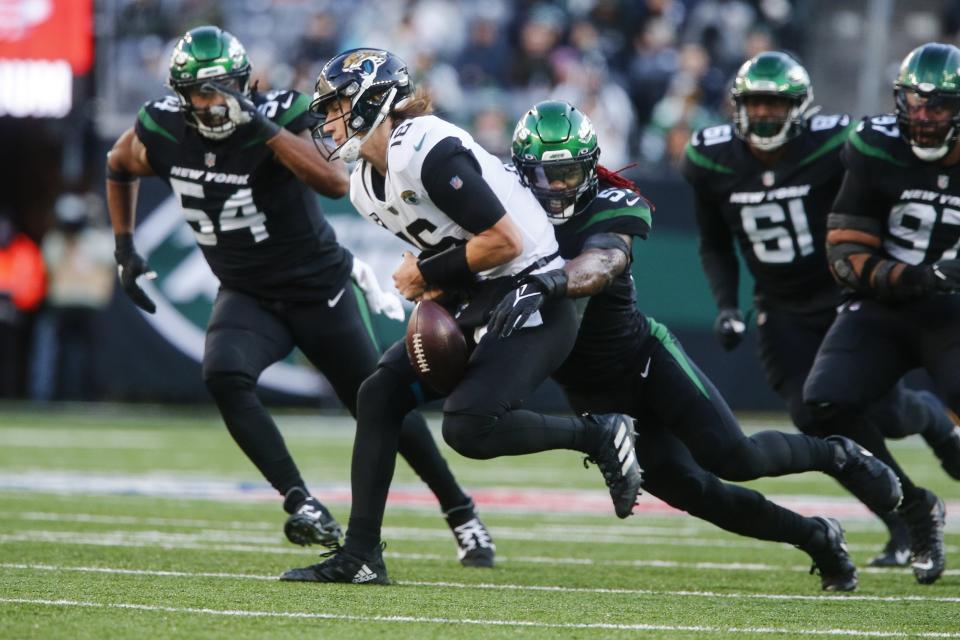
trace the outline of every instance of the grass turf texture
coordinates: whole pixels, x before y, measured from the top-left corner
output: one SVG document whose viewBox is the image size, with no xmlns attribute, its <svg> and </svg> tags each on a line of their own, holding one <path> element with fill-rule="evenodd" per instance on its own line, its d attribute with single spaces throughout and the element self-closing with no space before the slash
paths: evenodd
<svg viewBox="0 0 960 640">
<path fill-rule="evenodd" d="M 228 436 L 216 416 L 130 408 L 86 413 L 76 410 L 43 413 L 9 410 L 0 415 L 0 492 L 0 638 L 285 638 L 289 637 L 490 638 L 637 638 L 960 637 L 960 573 L 954 569 L 960 537 L 948 511 L 948 573 L 934 586 L 917 585 L 909 571 L 862 569 L 886 538 L 879 522 L 861 516 L 843 519 L 852 554 L 861 570 L 861 588 L 852 596 L 820 593 L 818 577 L 808 575 L 806 555 L 787 546 L 741 538 L 684 515 L 640 515 L 621 522 L 610 514 L 481 509 L 498 545 L 498 567 L 493 570 L 465 570 L 456 563 L 453 539 L 435 508 L 389 505 L 385 533 L 391 587 L 281 583 L 274 578 L 285 569 L 316 562 L 316 550 L 298 548 L 283 540 L 280 501 L 261 489 L 263 481 Z M 444 449 L 456 473 L 469 489 L 502 487 L 604 491 L 595 469 L 583 470 L 575 453 L 561 452 L 479 462 L 464 459 Z M 346 484 L 352 440 L 351 423 L 339 417 L 281 416 L 278 421 L 308 482 L 319 492 Z M 227 500 L 132 495 L 12 490 L 14 479 L 58 475 L 67 478 L 112 477 L 150 482 L 200 480 L 256 487 L 249 495 L 240 490 Z M 947 478 L 920 439 L 893 443 L 895 454 L 915 480 L 950 501 L 960 499 L 960 486 Z M 845 496 L 838 484 L 816 473 L 750 483 L 771 496 Z M 419 488 L 413 473 L 401 462 L 395 481 L 397 487 Z M 349 505 L 332 502 L 333 512 L 345 523 Z M 763 425 L 787 428 L 783 421 Z"/>
</svg>

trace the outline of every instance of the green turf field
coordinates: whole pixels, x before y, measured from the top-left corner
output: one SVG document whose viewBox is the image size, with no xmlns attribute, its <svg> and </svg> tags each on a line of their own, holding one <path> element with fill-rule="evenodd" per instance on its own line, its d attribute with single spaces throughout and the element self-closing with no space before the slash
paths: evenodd
<svg viewBox="0 0 960 640">
<path fill-rule="evenodd" d="M 453 538 L 409 470 L 400 464 L 395 484 L 399 499 L 388 507 L 386 561 L 394 587 L 280 583 L 274 578 L 287 568 L 315 563 L 318 550 L 296 548 L 283 539 L 281 505 L 233 443 L 215 415 L 159 412 L 153 408 L 112 408 L 47 411 L 0 410 L 0 638 L 605 638 L 793 638 L 810 636 L 960 638 L 960 528 L 948 519 L 948 572 L 935 586 L 918 586 L 909 571 L 877 571 L 861 568 L 886 539 L 879 523 L 855 513 L 843 519 L 851 552 L 861 569 L 859 591 L 846 595 L 822 594 L 817 577 L 808 575 L 806 555 L 790 547 L 732 536 L 692 518 L 658 509 L 621 521 L 592 507 L 605 494 L 597 471 L 583 469 L 576 454 L 560 453 L 478 462 L 445 451 L 461 481 L 481 496 L 482 513 L 498 545 L 498 567 L 492 570 L 462 569 L 456 562 Z M 342 417 L 290 416 L 278 420 L 309 484 L 345 523 L 352 428 Z M 774 497 L 851 508 L 836 483 L 813 473 L 753 484 Z M 949 480 L 919 439 L 895 444 L 895 453 L 917 482 L 937 491 L 948 503 L 960 501 L 960 484 Z M 545 496 L 541 504 L 497 502 L 501 495 Z"/>
</svg>

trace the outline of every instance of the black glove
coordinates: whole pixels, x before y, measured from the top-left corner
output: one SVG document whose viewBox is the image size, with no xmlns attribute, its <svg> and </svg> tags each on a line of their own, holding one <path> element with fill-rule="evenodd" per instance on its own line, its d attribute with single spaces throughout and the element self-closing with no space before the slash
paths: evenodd
<svg viewBox="0 0 960 640">
<path fill-rule="evenodd" d="M 136 305 L 151 314 L 156 311 L 156 305 L 137 284 L 137 278 L 142 275 L 152 279 L 156 277 L 156 272 L 152 271 L 143 257 L 137 253 L 133 243 L 132 233 L 122 233 L 115 236 L 116 243 L 115 258 L 118 265 L 118 272 L 122 287 L 127 294 Z"/>
<path fill-rule="evenodd" d="M 539 311 L 547 299 L 566 296 L 567 276 L 562 268 L 544 273 L 526 276 L 519 282 L 517 287 L 509 292 L 497 305 L 492 312 L 487 325 L 488 332 L 503 338 L 510 336 L 515 329 L 523 326 L 530 316 Z"/>
<path fill-rule="evenodd" d="M 953 293 L 960 291 L 960 259 L 945 259 L 937 262 L 932 265 L 931 270 L 933 277 L 932 281 L 936 292 Z"/>
<path fill-rule="evenodd" d="M 277 135 L 280 131 L 281 127 L 258 110 L 256 106 L 250 98 L 231 88 L 214 82 L 208 82 L 203 85 L 202 89 L 209 91 L 215 91 L 224 96 L 227 108 L 227 115 L 230 121 L 239 127 L 249 124 L 251 132 L 266 141 Z"/>
<path fill-rule="evenodd" d="M 727 308 L 721 309 L 714 324 L 714 331 L 720 343 L 726 351 L 730 351 L 737 347 L 743 339 L 746 329 L 746 324 L 738 308 Z"/>
</svg>

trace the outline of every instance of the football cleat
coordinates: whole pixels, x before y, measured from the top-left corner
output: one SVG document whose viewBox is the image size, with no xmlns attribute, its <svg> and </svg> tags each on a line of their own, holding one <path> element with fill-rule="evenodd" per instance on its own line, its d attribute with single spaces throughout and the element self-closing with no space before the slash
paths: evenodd
<svg viewBox="0 0 960 640">
<path fill-rule="evenodd" d="M 288 570 L 279 577 L 282 581 L 366 584 L 390 584 L 382 555 L 385 544 L 380 543 L 369 556 L 357 555 L 340 546 L 320 556 L 328 559 L 320 563 L 306 567 Z"/>
<path fill-rule="evenodd" d="M 829 518 L 815 517 L 824 527 L 823 535 L 817 536 L 811 544 L 797 547 L 809 554 L 813 562 L 809 573 L 819 572 L 822 589 L 826 591 L 854 591 L 858 585 L 858 577 L 856 568 L 848 553 L 843 530 L 838 521 Z"/>
<path fill-rule="evenodd" d="M 956 480 L 960 480 L 960 426 L 955 425 L 948 438 L 934 446 L 933 450 L 935 454 L 939 459 L 944 470 L 950 477 Z"/>
<path fill-rule="evenodd" d="M 888 466 L 852 440 L 846 437 L 834 435 L 827 437 L 826 441 L 836 445 L 843 458 L 838 464 L 838 468 L 831 474 L 856 497 L 872 511 L 881 514 L 892 511 L 900 505 L 903 496 L 899 478 Z"/>
<path fill-rule="evenodd" d="M 881 552 L 871 559 L 869 566 L 874 567 L 905 567 L 909 565 L 911 555 L 909 530 L 906 524 L 896 511 L 880 516 L 888 528 L 890 537 L 888 541 Z"/>
<path fill-rule="evenodd" d="M 303 546 L 318 544 L 329 548 L 338 545 L 343 533 L 341 527 L 326 507 L 313 497 L 309 496 L 294 506 L 284 525 L 284 532 L 289 541 L 295 544 Z M 295 497 L 294 491 L 303 491 L 297 487 L 287 493 L 288 498 Z"/>
<path fill-rule="evenodd" d="M 472 499 L 467 504 L 445 512 L 444 516 L 456 539 L 458 559 L 464 567 L 485 568 L 490 568 L 494 566 L 495 554 L 496 547 L 488 530 L 479 518 Z"/>
<path fill-rule="evenodd" d="M 901 508 L 899 512 L 909 526 L 911 551 L 911 565 L 916 581 L 921 584 L 931 584 L 937 581 L 943 573 L 946 565 L 944 543 L 945 507 L 943 501 L 930 491 L 922 488 L 923 498 Z"/>
<path fill-rule="evenodd" d="M 595 454 L 584 459 L 584 467 L 589 463 L 597 464 L 608 487 L 618 517 L 622 519 L 631 515 L 637 500 L 643 480 L 642 471 L 637 461 L 635 449 L 636 436 L 634 419 L 625 414 L 587 414 L 584 419 L 594 423 L 601 431 L 600 447 Z"/>
</svg>

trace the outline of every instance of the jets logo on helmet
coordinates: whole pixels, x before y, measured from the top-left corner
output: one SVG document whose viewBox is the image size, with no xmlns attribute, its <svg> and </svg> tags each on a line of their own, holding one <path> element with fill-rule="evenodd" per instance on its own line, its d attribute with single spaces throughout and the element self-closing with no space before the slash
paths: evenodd
<svg viewBox="0 0 960 640">
<path fill-rule="evenodd" d="M 736 75 L 731 93 L 735 108 L 734 117 L 734 127 L 736 135 L 752 146 L 763 151 L 771 151 L 779 148 L 789 140 L 799 135 L 807 118 L 812 115 L 813 92 L 807 70 L 793 58 L 784 52 L 764 52 L 745 62 Z M 747 107 L 749 100 L 763 97 L 782 100 L 789 105 L 785 117 L 750 118 Z"/>
<path fill-rule="evenodd" d="M 211 139 L 223 139 L 232 134 L 237 126 L 228 118 L 226 105 L 214 105 L 200 109 L 194 107 L 190 97 L 195 93 L 209 95 L 201 86 L 211 81 L 233 86 L 239 93 L 248 94 L 251 68 L 247 58 L 245 49 L 238 39 L 231 34 L 214 26 L 203 26 L 188 31 L 177 43 L 172 53 L 169 71 L 168 84 L 176 94 L 188 125 L 195 127 L 202 136 Z"/>
<path fill-rule="evenodd" d="M 960 135 L 960 49 L 952 45 L 937 43 L 929 43 L 912 50 L 902 62 L 894 88 L 897 121 L 900 133 L 918 158 L 925 161 L 936 161 L 947 155 L 955 146 Z"/>
<path fill-rule="evenodd" d="M 536 105 L 522 117 L 515 127 L 512 146 L 512 159 L 523 184 L 532 190 L 553 224 L 561 224 L 583 210 L 596 194 L 598 185 L 597 164 L 600 152 L 594 126 L 586 115 L 568 103 L 561 101 L 543 101 Z"/>
<path fill-rule="evenodd" d="M 314 140 L 321 152 L 330 159 L 340 157 L 349 162 L 358 159 L 361 145 L 394 109 L 403 105 L 412 91 L 406 63 L 390 52 L 377 49 L 362 48 L 346 51 L 328 61 L 321 70 L 316 82 L 314 98 L 310 106 L 310 110 L 324 118 L 328 117 L 328 110 L 336 106 L 340 109 L 340 114 L 332 116 L 345 121 L 348 136 L 345 141 L 330 151 L 324 140 L 323 121 L 313 129 Z M 349 110 L 343 109 L 343 99 L 349 99 Z"/>
</svg>

